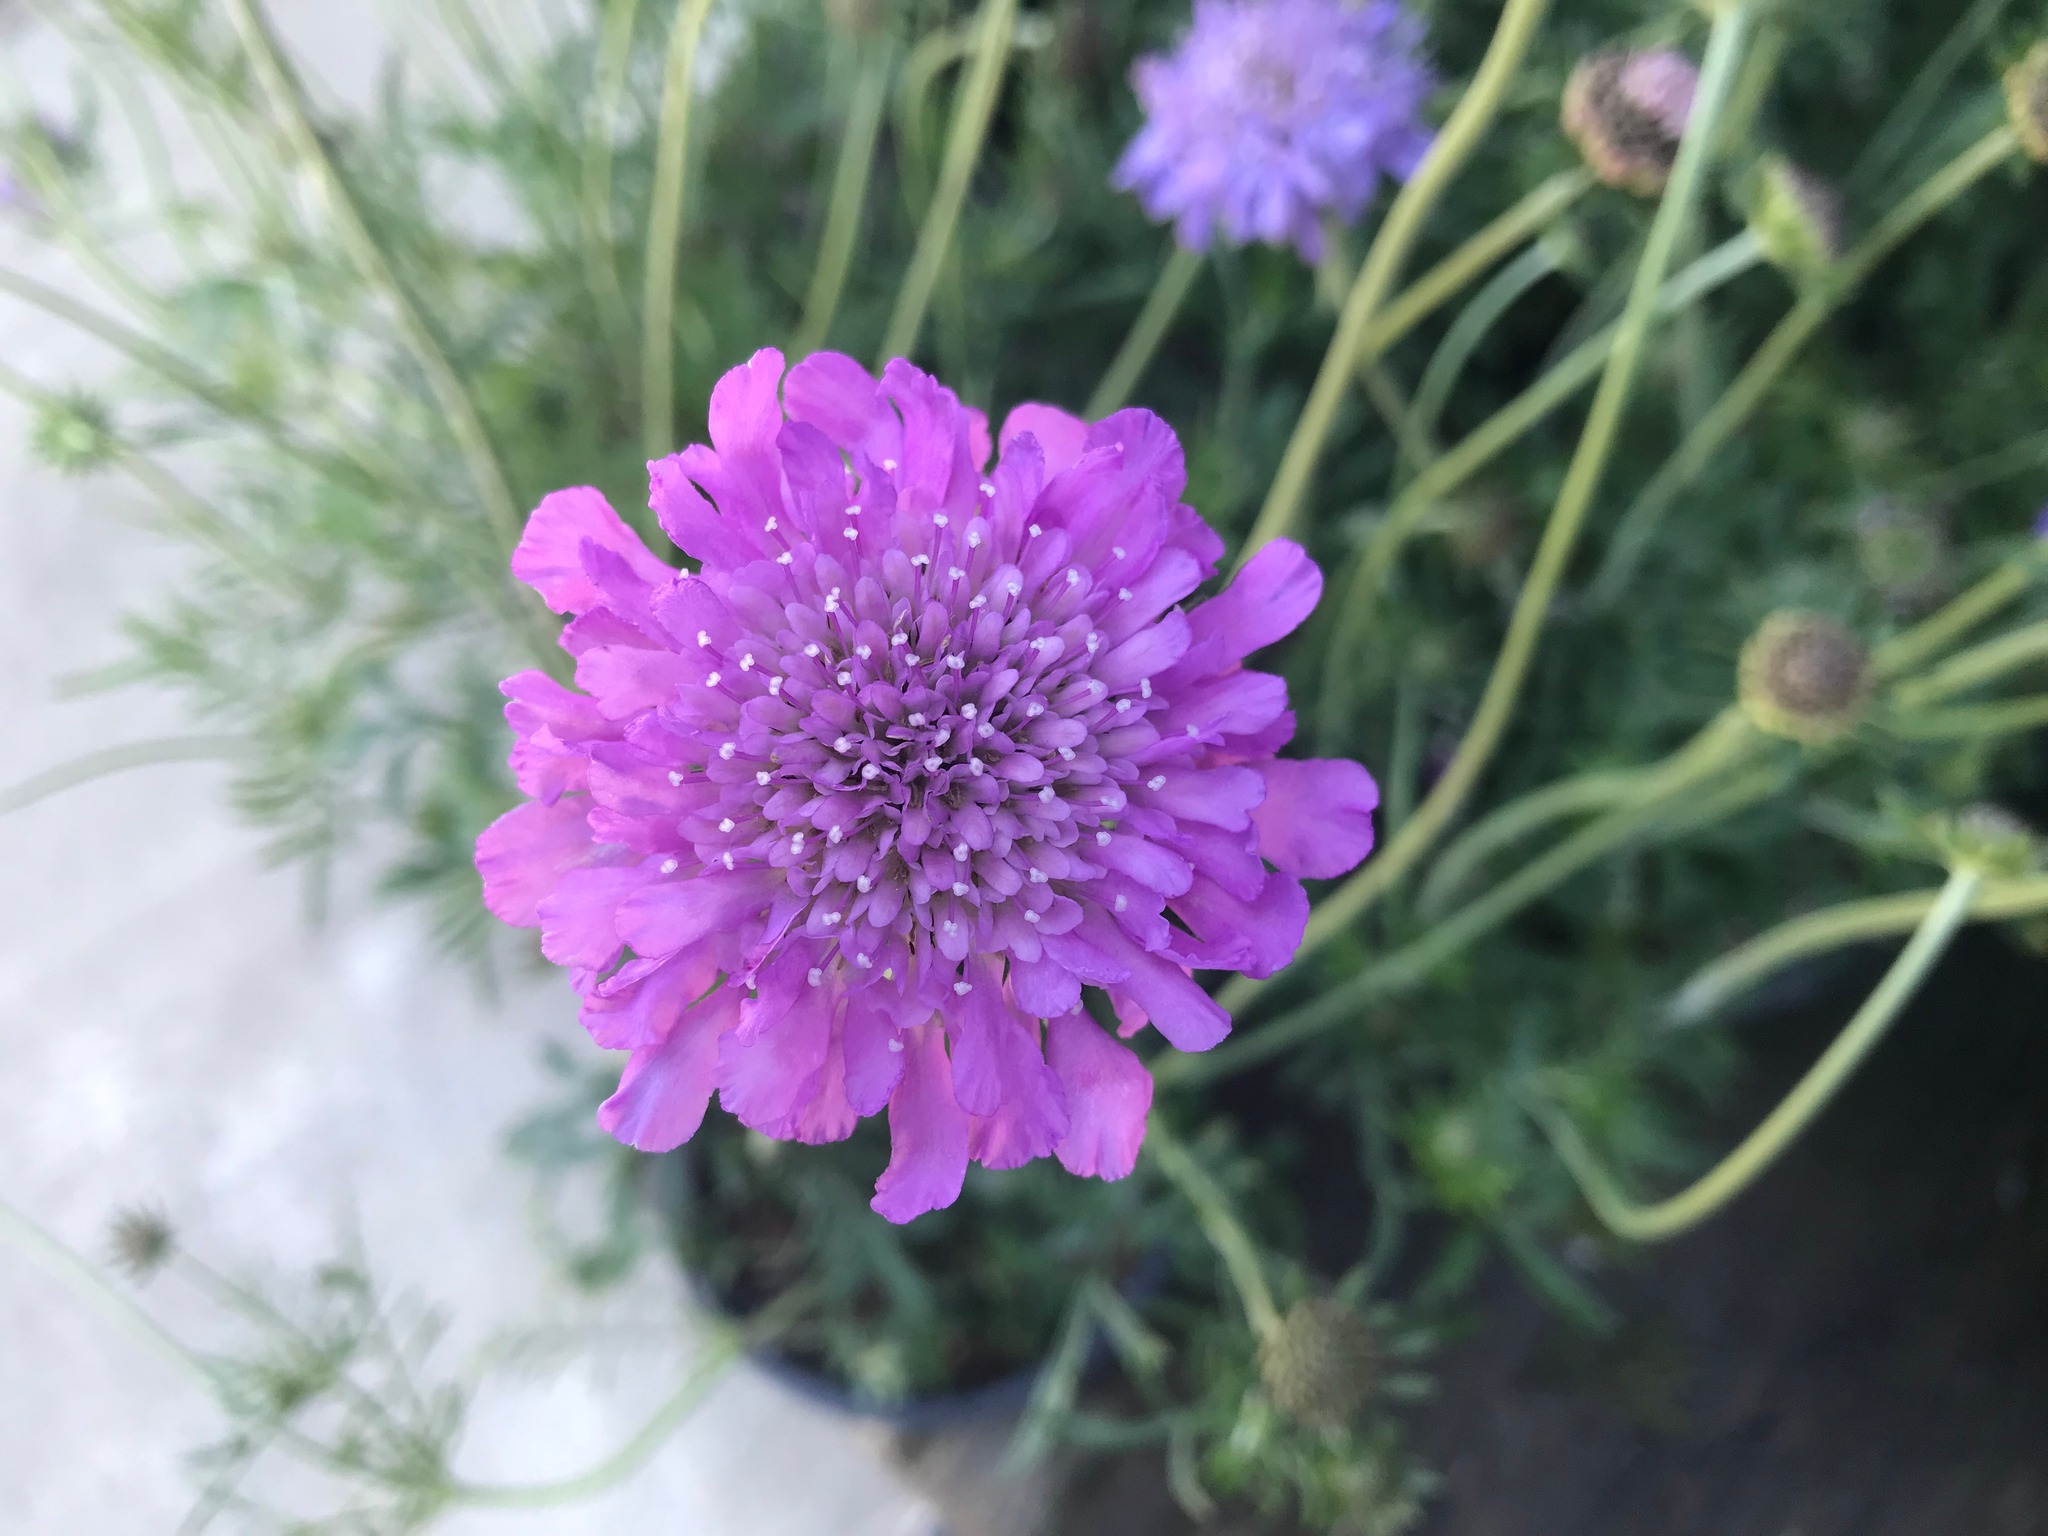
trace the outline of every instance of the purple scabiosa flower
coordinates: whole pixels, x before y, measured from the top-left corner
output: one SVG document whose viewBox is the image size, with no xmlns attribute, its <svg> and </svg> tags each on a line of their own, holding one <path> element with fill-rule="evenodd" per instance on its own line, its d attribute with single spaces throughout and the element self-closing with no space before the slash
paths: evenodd
<svg viewBox="0 0 2048 1536">
<path fill-rule="evenodd" d="M 742 1123 L 776 1138 L 826 1143 L 886 1108 L 894 1148 L 873 1205 L 894 1222 L 952 1202 L 970 1159 L 999 1169 L 1051 1154 L 1076 1174 L 1121 1178 L 1138 1156 L 1153 1084 L 1136 1055 L 1080 1009 L 1083 985 L 1105 989 L 1126 1037 L 1149 1023 L 1179 1050 L 1207 1050 L 1228 1033 L 1230 1018 L 1188 974 L 1198 967 L 1270 975 L 1295 954 L 1308 911 L 1299 878 L 1341 875 L 1370 851 L 1377 789 L 1357 763 L 1276 759 L 1294 729 L 1282 681 L 1242 662 L 1301 623 L 1320 596 L 1321 575 L 1295 544 L 1269 544 L 1218 597 L 1181 607 L 1216 567 L 1223 544 L 1186 504 L 1180 445 L 1163 421 L 1132 409 L 1092 426 L 1046 406 L 1019 406 L 1006 421 L 996 464 L 985 418 L 903 361 L 876 380 L 848 357 L 818 353 L 785 374 L 781 355 L 765 350 L 721 379 L 709 406 L 711 443 L 652 464 L 652 507 L 663 530 L 701 568 L 681 574 L 652 555 L 594 489 L 557 491 L 532 514 L 512 569 L 563 614 L 577 689 L 528 671 L 504 683 L 522 803 L 484 832 L 476 850 L 488 908 L 509 923 L 540 927 L 543 954 L 570 970 L 596 1043 L 632 1053 L 601 1123 L 631 1146 L 666 1151 L 695 1133 L 713 1092 Z"/>
<path fill-rule="evenodd" d="M 1173 222 L 1180 245 L 1200 252 L 1219 234 L 1232 243 L 1293 244 L 1308 262 L 1322 259 L 1325 214 L 1352 223 L 1374 202 L 1384 175 L 1406 180 L 1432 141 L 1420 114 L 1434 81 L 1420 57 L 1420 27 L 1392 0 L 1196 0 L 1192 28 L 1174 53 L 1139 59 L 1132 80 L 1148 120 L 1115 167 L 1113 184 L 1135 193 L 1154 219 Z"/>
<path fill-rule="evenodd" d="M 2048 505 L 2044 505 L 2037 514 L 2033 522 L 2032 529 L 2034 536 L 2038 539 L 2048 539 Z"/>
<path fill-rule="evenodd" d="M 1561 124 L 1597 177 L 1606 184 L 1649 197 L 1661 192 L 1672 168 L 1690 114 L 1698 78 L 1696 66 L 1684 55 L 1668 47 L 1643 51 L 1609 50 L 1589 55 L 1576 65 L 1568 80 L 1561 108 Z"/>
</svg>

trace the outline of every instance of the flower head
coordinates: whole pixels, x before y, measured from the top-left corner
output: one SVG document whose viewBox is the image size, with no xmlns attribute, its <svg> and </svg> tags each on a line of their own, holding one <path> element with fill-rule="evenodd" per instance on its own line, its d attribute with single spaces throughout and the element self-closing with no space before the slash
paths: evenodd
<svg viewBox="0 0 2048 1536">
<path fill-rule="evenodd" d="M 487 905 L 504 920 L 541 929 L 543 954 L 570 969 L 595 1041 L 632 1054 L 601 1121 L 624 1142 L 655 1152 L 693 1135 L 714 1091 L 741 1122 L 777 1139 L 830 1142 L 887 1107 L 894 1151 L 873 1203 L 898 1222 L 954 1200 L 970 1158 L 999 1169 L 1052 1153 L 1072 1172 L 1119 1178 L 1134 1166 L 1152 1090 L 1139 1059 L 1080 1010 L 1083 985 L 1103 987 L 1127 1036 L 1150 1023 L 1177 1049 L 1206 1050 L 1228 1033 L 1229 1017 L 1189 976 L 1198 967 L 1270 975 L 1295 953 L 1308 909 L 1298 878 L 1339 875 L 1370 851 L 1376 787 L 1356 763 L 1277 760 L 1294 727 L 1282 682 L 1241 662 L 1300 623 L 1320 596 L 1320 575 L 1296 545 L 1269 544 L 1218 597 L 1181 606 L 1216 568 L 1222 542 L 1180 498 L 1185 472 L 1175 435 L 1149 412 L 1127 410 L 1093 426 L 1040 405 L 1012 412 L 993 468 L 986 420 L 906 362 L 891 363 L 879 383 L 847 357 L 818 353 L 789 371 L 767 350 L 722 379 L 710 402 L 711 443 L 652 464 L 652 507 L 663 530 L 701 569 L 681 574 L 654 557 L 593 489 L 557 491 L 532 516 L 512 566 L 568 623 L 578 690 L 529 671 L 504 683 L 523 803 L 486 830 L 477 846 Z"/>
<path fill-rule="evenodd" d="M 1671 170 L 1690 114 L 1698 73 L 1689 59 L 1671 48 L 1642 51 L 1610 50 L 1588 55 L 1574 67 L 1564 93 L 1561 116 L 1565 133 L 1576 143 L 1590 168 L 1602 182 L 1649 197 L 1661 192 Z"/>
<path fill-rule="evenodd" d="M 2009 120 L 2025 151 L 2035 160 L 2048 163 L 2048 40 L 2034 44 L 2025 55 L 2006 72 L 2003 81 Z"/>
<path fill-rule="evenodd" d="M 1312 1427 L 1338 1429 L 1352 1419 L 1374 1390 L 1379 1375 L 1380 1349 L 1372 1327 L 1352 1307 L 1331 1296 L 1302 1298 L 1293 1305 L 1272 1332 L 1260 1342 L 1259 1365 L 1261 1380 L 1275 1406 L 1295 1420 Z"/>
<path fill-rule="evenodd" d="M 1853 730 L 1862 718 L 1868 699 L 1870 683 L 1869 651 L 1860 638 L 1840 623 L 1823 615 L 1785 609 L 1769 615 L 1744 645 L 1738 664 L 1738 696 L 1753 725 L 1768 734 L 1814 746 L 1830 742 Z"/>
<path fill-rule="evenodd" d="M 1174 222 L 1178 241 L 1191 250 L 1206 249 L 1218 233 L 1231 243 L 1293 244 L 1311 263 L 1322 258 L 1324 215 L 1353 223 L 1374 202 L 1384 175 L 1406 180 L 1432 140 L 1420 114 L 1433 80 L 1419 55 L 1420 29 L 1394 0 L 1196 0 L 1193 25 L 1176 52 L 1142 58 L 1132 79 L 1148 120 L 1114 169 L 1114 184 L 1136 193 L 1153 218 Z"/>
</svg>

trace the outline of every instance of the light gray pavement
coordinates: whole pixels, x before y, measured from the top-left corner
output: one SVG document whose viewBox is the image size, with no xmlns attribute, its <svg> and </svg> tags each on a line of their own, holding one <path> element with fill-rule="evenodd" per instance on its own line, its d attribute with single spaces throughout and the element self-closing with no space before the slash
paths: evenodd
<svg viewBox="0 0 2048 1536">
<path fill-rule="evenodd" d="M 324 925 L 307 924 L 296 874 L 262 867 L 257 841 L 226 808 L 218 764 L 148 768 L 80 787 L 0 821 L 0 1194 L 79 1249 L 100 1255 L 110 1214 L 137 1201 L 161 1206 L 193 1247 L 224 1267 L 260 1275 L 301 1275 L 356 1232 L 379 1276 L 455 1311 L 454 1359 L 503 1330 L 547 1320 L 604 1323 L 629 1343 L 551 1381 L 513 1382 L 485 1393 L 459 1463 L 472 1479 L 530 1480 L 577 1471 L 617 1444 L 679 1380 L 691 1337 L 670 1277 L 653 1263 L 597 1316 L 551 1273 L 529 1228 L 523 1183 L 498 1151 L 505 1128 L 547 1091 L 536 1061 L 540 1042 L 577 1036 L 563 988 L 537 981 L 486 1004 L 463 972 L 434 953 L 414 915 L 344 895 Z M 220 1426 L 189 1383 L 16 1252 L 0 1244 L 0 1534 L 108 1536 L 175 1531 L 192 1487 L 180 1458 Z M 59 481 L 27 461 L 23 411 L 0 397 L 0 787 L 83 751 L 182 729 L 169 700 L 133 692 L 60 701 L 58 678 L 118 657 L 117 620 L 177 579 L 178 555 L 123 521 L 139 504 L 124 483 Z M 920 1536 L 933 1520 L 857 1436 L 744 1369 L 728 1379 L 637 1479 L 593 1503 L 540 1514 L 462 1515 L 451 1532 L 676 1533 L 705 1536 Z M 49 383 L 87 375 L 100 361 L 60 326 L 0 299 L 0 359 Z M 369 78 L 374 46 L 355 4 L 292 0 L 272 7 L 328 70 Z M 209 1314 L 160 1286 L 143 1299 L 207 1343 Z M 9 61 L 33 76 L 51 58 L 43 40 L 0 32 Z M 37 266 L 21 239 L 0 232 L 0 262 Z"/>
</svg>

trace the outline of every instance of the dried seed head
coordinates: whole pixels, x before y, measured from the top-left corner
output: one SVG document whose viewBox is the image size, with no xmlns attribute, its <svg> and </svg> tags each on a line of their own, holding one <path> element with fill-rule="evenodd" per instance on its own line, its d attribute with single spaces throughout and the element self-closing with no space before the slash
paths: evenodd
<svg viewBox="0 0 2048 1536">
<path fill-rule="evenodd" d="M 1698 75 L 1693 63 L 1672 49 L 1646 51 L 1610 50 L 1588 55 L 1576 65 L 1568 81 L 1562 103 L 1561 124 L 1597 177 L 1604 183 L 1648 197 L 1660 193 L 1672 168 L 1690 111 Z"/>
<path fill-rule="evenodd" d="M 113 1263 L 136 1282 L 146 1281 L 166 1264 L 176 1251 L 176 1236 L 168 1221 L 159 1211 L 136 1206 L 118 1213 L 110 1225 L 108 1241 Z"/>
<path fill-rule="evenodd" d="M 1841 195 L 1830 183 L 1779 155 L 1766 155 L 1758 168 L 1750 200 L 1749 223 L 1768 260 L 1798 279 L 1823 274 L 1843 253 L 1843 216 Z"/>
<path fill-rule="evenodd" d="M 1339 1429 L 1354 1416 L 1370 1396 L 1378 1379 L 1379 1345 L 1369 1325 L 1354 1309 L 1331 1297 L 1313 1297 L 1296 1302 L 1273 1333 L 1262 1341 L 1259 1357 L 1260 1379 L 1277 1409 L 1306 1426 Z"/>
<path fill-rule="evenodd" d="M 2027 153 L 2035 160 L 2048 164 L 2048 39 L 2035 44 L 2004 76 L 2004 87 L 2010 123 Z"/>
<path fill-rule="evenodd" d="M 1835 739 L 1854 728 L 1862 716 L 1868 696 L 1868 650 L 1860 639 L 1837 621 L 1817 614 L 1782 610 L 1766 618 L 1742 649 L 1738 670 L 1738 698 L 1753 724 L 1766 733 L 1815 746 Z"/>
</svg>

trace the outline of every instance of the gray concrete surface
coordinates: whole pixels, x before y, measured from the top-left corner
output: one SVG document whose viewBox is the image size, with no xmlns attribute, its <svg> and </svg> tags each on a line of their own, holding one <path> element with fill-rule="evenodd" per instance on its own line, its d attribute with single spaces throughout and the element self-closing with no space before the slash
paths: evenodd
<svg viewBox="0 0 2048 1536">
<path fill-rule="evenodd" d="M 553 1380 L 501 1383 L 482 1396 L 459 1463 L 472 1479 L 530 1480 L 576 1471 L 617 1444 L 678 1381 L 694 1332 L 658 1263 L 597 1311 L 553 1277 L 529 1229 L 523 1186 L 497 1150 L 505 1127 L 546 1091 L 535 1061 L 541 1041 L 576 1037 L 569 998 L 550 981 L 487 1004 L 428 944 L 415 917 L 346 895 L 324 926 L 307 925 L 295 875 L 262 868 L 256 841 L 225 807 L 218 764 L 147 768 L 80 787 L 0 822 L 0 1194 L 83 1252 L 102 1254 L 108 1216 L 138 1201 L 162 1207 L 194 1249 L 234 1271 L 288 1280 L 357 1233 L 380 1278 L 454 1310 L 453 1359 L 505 1330 L 547 1320 L 605 1327 L 614 1345 Z M 0 1244 L 0 1532 L 39 1536 L 123 1536 L 176 1531 L 192 1486 L 181 1457 L 219 1428 L 204 1397 L 50 1276 Z M 134 692 L 61 701 L 53 689 L 60 676 L 116 658 L 118 617 L 177 579 L 178 554 L 126 524 L 137 494 L 116 481 L 61 482 L 27 462 L 23 411 L 0 397 L 0 787 L 80 752 L 183 728 L 168 700 Z M 539 1514 L 461 1515 L 449 1531 L 689 1533 L 693 1536 L 916 1536 L 933 1521 L 856 1434 L 740 1369 L 634 1481 L 590 1504 Z M 53 383 L 87 375 L 104 362 L 57 324 L 0 298 L 0 353 L 13 368 Z M 318 34 L 321 67 L 368 78 L 375 42 L 328 0 L 280 0 L 272 8 L 302 40 Z M 213 1343 L 212 1314 L 161 1281 L 142 1298 L 176 1327 Z M 53 58 L 46 39 L 10 35 L 0 45 L 31 78 Z M 19 239 L 0 232 L 0 263 L 63 276 Z"/>
</svg>

